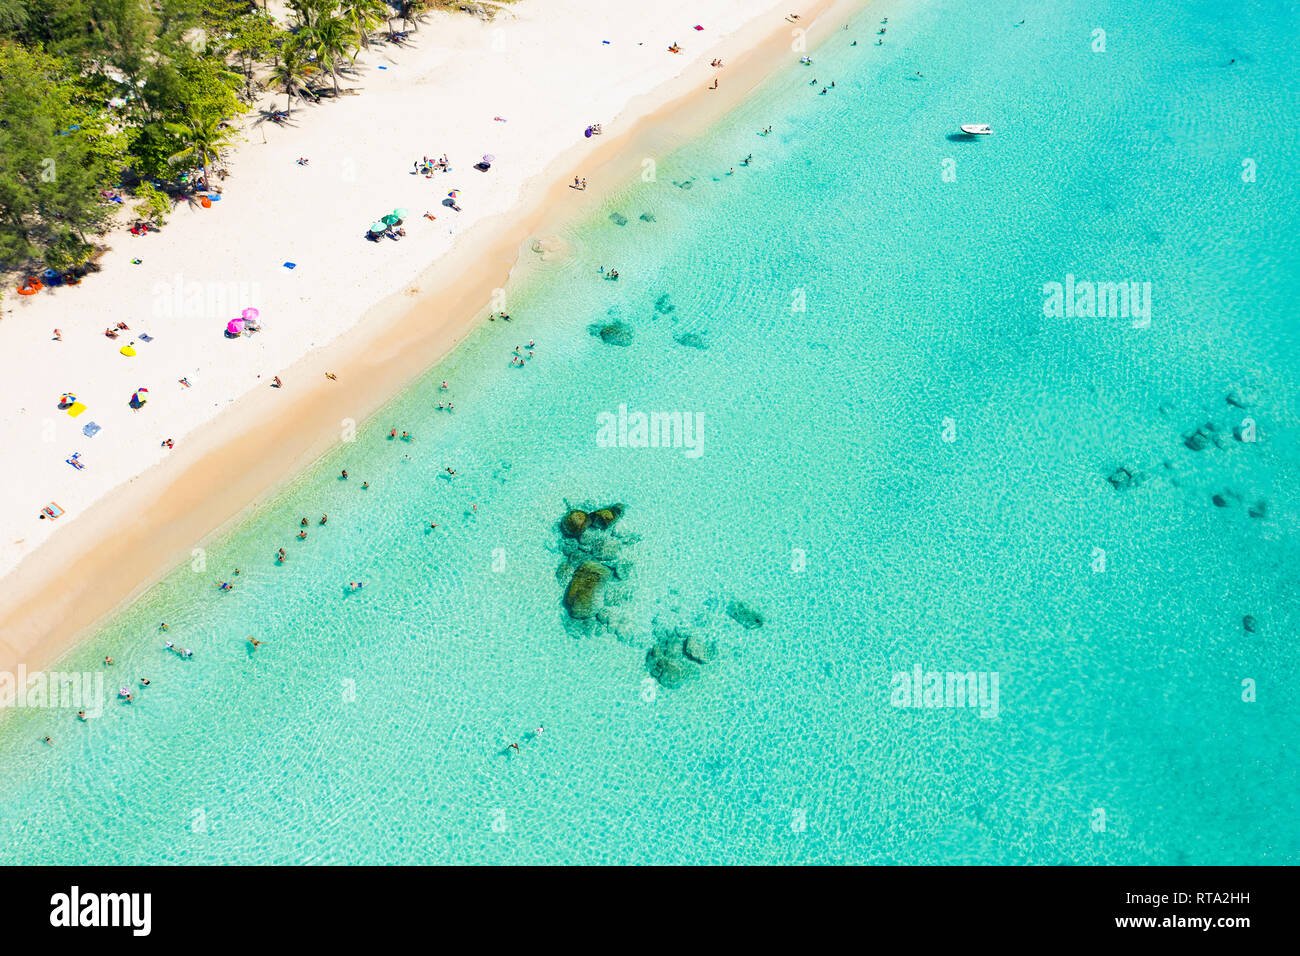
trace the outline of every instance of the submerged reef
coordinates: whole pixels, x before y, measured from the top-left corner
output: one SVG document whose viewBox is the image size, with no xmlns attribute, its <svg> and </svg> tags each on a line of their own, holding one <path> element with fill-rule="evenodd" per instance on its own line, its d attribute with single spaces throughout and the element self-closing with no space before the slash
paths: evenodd
<svg viewBox="0 0 1300 956">
<path fill-rule="evenodd" d="M 751 601 L 732 596 L 708 598 L 701 610 L 686 611 L 675 588 L 649 606 L 634 602 L 635 595 L 629 583 L 633 568 L 627 549 L 640 543 L 642 536 L 626 530 L 622 523 L 628 507 L 621 502 L 596 507 L 594 502 L 568 503 L 556 522 L 557 541 L 554 549 L 563 557 L 556 570 L 556 581 L 563 586 L 562 602 L 566 627 L 574 636 L 585 637 L 608 632 L 622 643 L 644 650 L 644 662 L 648 675 L 664 688 L 678 688 L 707 672 L 710 667 L 723 658 L 719 637 L 729 634 L 736 640 L 764 626 L 766 617 Z"/>
<path fill-rule="evenodd" d="M 1168 404 L 1161 404 L 1160 415 L 1166 418 L 1180 417 L 1185 424 L 1176 431 L 1178 444 L 1169 448 L 1167 457 L 1162 459 L 1153 486 L 1186 487 L 1195 480 L 1202 490 L 1193 497 L 1218 509 L 1232 509 L 1243 504 L 1250 519 L 1266 519 L 1270 502 L 1222 484 L 1226 480 L 1240 481 L 1242 467 L 1234 459 L 1262 441 L 1256 419 L 1249 415 L 1240 415 L 1240 420 L 1226 427 L 1216 421 L 1217 413 L 1180 414 Z M 1126 493 L 1147 483 L 1150 476 L 1146 470 L 1128 461 L 1102 466 L 1106 481 L 1117 492 Z M 1240 413 L 1257 406 L 1260 400 L 1257 391 L 1239 386 L 1231 386 L 1222 396 L 1223 404 Z"/>
</svg>

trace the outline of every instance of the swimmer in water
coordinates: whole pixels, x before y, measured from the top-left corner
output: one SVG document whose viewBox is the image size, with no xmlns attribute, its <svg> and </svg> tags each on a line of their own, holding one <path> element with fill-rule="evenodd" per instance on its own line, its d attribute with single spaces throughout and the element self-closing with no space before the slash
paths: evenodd
<svg viewBox="0 0 1300 956">
<path fill-rule="evenodd" d="M 188 649 L 182 649 L 180 653 L 185 658 L 192 658 L 193 654 L 192 650 Z"/>
<path fill-rule="evenodd" d="M 322 515 L 322 516 L 319 522 L 320 525 L 325 525 L 327 522 L 327 515 Z"/>
<path fill-rule="evenodd" d="M 446 390 L 450 387 L 448 383 L 445 379 L 440 386 L 441 390 Z"/>
<path fill-rule="evenodd" d="M 305 530 L 301 530 L 297 536 L 299 540 L 304 540 L 307 538 L 307 534 Z"/>
<path fill-rule="evenodd" d="M 166 649 L 175 651 L 175 647 L 174 642 L 168 641 L 165 645 Z"/>
<path fill-rule="evenodd" d="M 430 529 L 432 530 L 437 528 L 439 524 L 433 523 L 430 524 Z"/>
<path fill-rule="evenodd" d="M 535 348 L 535 340 L 530 339 L 530 340 L 527 346 L 530 349 Z"/>
<path fill-rule="evenodd" d="M 139 678 L 139 682 L 142 686 L 146 687 L 150 685 L 149 679 L 144 677 Z"/>
<path fill-rule="evenodd" d="M 305 528 L 308 524 L 308 520 L 304 517 L 300 520 L 300 526 Z"/>
<path fill-rule="evenodd" d="M 451 467 L 446 467 L 446 471 L 449 475 L 454 476 L 457 474 Z"/>
<path fill-rule="evenodd" d="M 286 554 L 285 549 L 281 548 L 277 550 L 277 561 L 281 563 L 286 560 Z"/>
<path fill-rule="evenodd" d="M 262 645 L 264 642 L 256 640 L 250 636 L 247 636 L 247 640 L 250 644 L 253 650 Z"/>
<path fill-rule="evenodd" d="M 362 486 L 363 490 L 369 488 L 368 482 L 363 482 Z"/>
<path fill-rule="evenodd" d="M 52 745 L 53 743 L 52 739 L 48 736 L 44 736 L 43 741 L 48 745 Z"/>
<path fill-rule="evenodd" d="M 342 479 L 346 479 L 349 477 L 346 469 L 342 470 L 341 475 Z"/>
<path fill-rule="evenodd" d="M 162 632 L 168 630 L 168 625 L 164 622 L 159 623 L 159 628 Z"/>
<path fill-rule="evenodd" d="M 84 710 L 78 712 L 78 719 L 84 721 L 86 720 L 86 715 Z"/>
<path fill-rule="evenodd" d="M 104 660 L 104 666 L 112 666 L 114 662 L 111 656 L 106 656 Z"/>
<path fill-rule="evenodd" d="M 520 752 L 520 746 L 516 743 L 511 743 L 508 749 L 514 750 L 516 753 Z M 49 738 L 46 738 L 48 743 Z"/>
</svg>

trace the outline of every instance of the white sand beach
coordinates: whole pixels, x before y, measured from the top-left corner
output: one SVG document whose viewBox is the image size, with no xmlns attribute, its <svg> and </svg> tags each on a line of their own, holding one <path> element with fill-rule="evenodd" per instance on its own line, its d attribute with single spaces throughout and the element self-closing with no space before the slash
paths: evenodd
<svg viewBox="0 0 1300 956">
<path fill-rule="evenodd" d="M 244 143 L 224 161 L 229 170 L 219 202 L 177 206 L 161 231 L 135 238 L 122 229 L 100 240 L 112 248 L 84 283 L 21 297 L 8 289 L 0 306 L 0 439 L 11 462 L 0 481 L 0 664 L 45 662 L 77 633 L 162 574 L 193 546 L 335 441 L 340 417 L 366 415 L 449 350 L 489 313 L 490 291 L 508 278 L 522 240 L 548 216 L 571 214 L 634 170 L 626 155 L 639 123 L 677 124 L 664 110 L 682 102 L 699 103 L 696 115 L 679 114 L 682 131 L 715 116 L 789 58 L 794 30 L 838 27 L 859 3 L 754 4 L 741 0 L 697 0 L 688 6 L 613 0 L 521 0 L 489 24 L 466 14 L 431 14 L 406 44 L 376 43 L 342 84 L 357 94 L 294 107 L 287 124 L 262 121 L 263 111 L 285 107 L 285 95 L 264 95 L 247 119 Z M 403 240 L 366 240 L 368 225 L 395 208 L 408 209 Z M 246 306 L 259 309 L 261 332 L 229 338 L 223 330 Z M 452 171 L 417 176 L 413 163 L 446 154 Z M 67 391 L 87 408 L 75 419 L 57 407 Z M 138 387 L 147 387 L 147 405 L 135 411 L 127 404 Z M 65 511 L 56 521 L 38 518 L 49 502 Z M 588 193 L 566 188 L 576 175 L 591 181 Z M 76 559 L 79 583 L 71 586 L 62 571 Z M 472 168 L 485 154 L 495 157 L 487 173 Z M 130 327 L 111 340 L 103 330 L 120 322 Z M 457 188 L 460 213 L 441 204 Z M 583 136 L 594 122 L 604 135 Z M 66 463 L 77 452 L 83 469 Z"/>
</svg>

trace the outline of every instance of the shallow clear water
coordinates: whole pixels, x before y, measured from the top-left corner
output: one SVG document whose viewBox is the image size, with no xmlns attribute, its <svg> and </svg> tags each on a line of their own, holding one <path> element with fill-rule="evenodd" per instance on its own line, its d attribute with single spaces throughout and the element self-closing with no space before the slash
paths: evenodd
<svg viewBox="0 0 1300 956">
<path fill-rule="evenodd" d="M 878 2 L 800 66 L 794 63 L 704 140 L 657 162 L 657 182 L 636 182 L 566 236 L 572 255 L 540 266 L 471 342 L 205 554 L 202 568 L 181 567 L 62 664 L 107 673 L 104 698 L 144 674 L 152 685 L 83 724 L 65 709 L 16 711 L 0 728 L 0 862 L 525 862 L 1284 863 L 1300 859 L 1296 749 L 1297 519 L 1300 260 L 1297 11 L 1282 4 L 1108 3 L 985 4 Z M 557 523 L 567 504 L 624 503 L 622 557 L 633 564 L 608 627 L 578 628 L 566 619 Z M 998 711 L 893 706 L 894 673 L 922 670 L 997 673 Z M 1067 279 L 1151 283 L 1150 319 L 1044 315 L 1044 284 Z M 704 416 L 701 451 L 601 446 L 597 422 L 620 407 Z M 647 677 L 655 617 L 717 640 L 718 659 L 672 690 Z M 605 345 L 590 329 L 617 320 L 633 329 L 630 346 Z M 763 626 L 746 630 L 724 612 L 734 599 L 761 610 Z M 1223 447 L 1188 448 L 1183 436 L 1214 421 Z M 990 122 L 995 134 L 971 142 L 949 136 L 960 122 Z M 1122 464 L 1145 479 L 1119 491 L 1105 479 Z M 508 366 L 512 347 L 538 341 L 523 370 Z M 164 650 L 165 638 L 196 652 L 187 662 Z M 443 378 L 457 409 L 437 412 Z M 1258 441 L 1230 437 L 1249 417 Z"/>
</svg>

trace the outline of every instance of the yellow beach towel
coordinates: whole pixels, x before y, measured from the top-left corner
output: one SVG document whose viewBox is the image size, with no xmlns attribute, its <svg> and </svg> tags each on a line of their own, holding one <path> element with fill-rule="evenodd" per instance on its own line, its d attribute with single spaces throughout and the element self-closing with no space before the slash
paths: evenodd
<svg viewBox="0 0 1300 956">
<path fill-rule="evenodd" d="M 77 417 L 85 411 L 87 407 L 84 403 L 76 402 L 67 409 L 67 414 L 71 417 Z"/>
<path fill-rule="evenodd" d="M 120 348 L 120 353 L 125 356 L 132 357 L 137 354 L 135 349 L 130 345 Z"/>
</svg>

